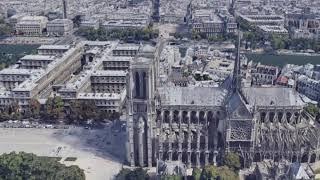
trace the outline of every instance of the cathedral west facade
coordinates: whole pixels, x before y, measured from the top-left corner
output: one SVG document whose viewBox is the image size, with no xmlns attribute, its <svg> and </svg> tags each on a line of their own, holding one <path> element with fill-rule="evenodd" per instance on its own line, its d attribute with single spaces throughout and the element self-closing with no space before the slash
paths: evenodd
<svg viewBox="0 0 320 180">
<path fill-rule="evenodd" d="M 226 152 L 234 152 L 240 155 L 242 166 L 249 166 L 254 162 L 269 159 L 276 161 L 283 159 L 293 162 L 314 162 L 320 159 L 318 123 L 304 110 L 305 104 L 300 96 L 294 89 L 279 87 L 264 88 L 260 87 L 241 87 L 239 51 L 237 54 L 233 77 L 228 78 L 224 84 L 219 87 L 183 87 L 160 85 L 157 81 L 159 60 L 155 56 L 143 57 L 136 57 L 131 66 L 128 77 L 127 90 L 127 126 L 128 130 L 127 159 L 130 166 L 155 167 L 158 160 L 169 161 L 181 161 L 188 167 L 202 167 L 209 164 L 220 164 Z"/>
</svg>

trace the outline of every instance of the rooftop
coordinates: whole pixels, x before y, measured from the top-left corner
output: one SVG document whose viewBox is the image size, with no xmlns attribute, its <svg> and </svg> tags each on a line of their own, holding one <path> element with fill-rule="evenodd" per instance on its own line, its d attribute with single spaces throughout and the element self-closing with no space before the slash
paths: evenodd
<svg viewBox="0 0 320 180">
<path fill-rule="evenodd" d="M 133 61 L 134 57 L 120 56 L 109 56 L 106 58 L 102 60 L 105 61 L 129 61 L 129 62 Z"/>
<path fill-rule="evenodd" d="M 70 49 L 70 45 L 42 45 L 37 49 L 40 50 L 66 50 Z"/>
<path fill-rule="evenodd" d="M 247 88 L 243 88 L 242 90 L 244 95 L 249 102 L 250 105 L 263 106 L 301 106 L 305 104 L 301 98 L 300 94 L 293 89 L 292 88 L 268 87 L 251 87 Z"/>
<path fill-rule="evenodd" d="M 161 97 L 161 104 L 164 105 L 182 105 L 203 106 L 222 106 L 224 102 L 225 98 L 227 94 L 227 91 L 223 89 L 215 87 L 162 87 L 164 88 L 159 88 L 159 90 Z"/>
<path fill-rule="evenodd" d="M 140 47 L 139 45 L 133 44 L 118 44 L 115 48 L 114 50 L 134 50 L 138 51 Z"/>
<path fill-rule="evenodd" d="M 90 76 L 126 76 L 127 72 L 125 71 L 120 71 L 112 70 L 112 71 L 110 70 L 106 71 L 102 70 L 98 70 L 91 73 L 93 74 Z"/>
<path fill-rule="evenodd" d="M 121 95 L 116 93 L 78 93 L 77 98 L 80 99 L 100 99 L 115 100 L 119 100 L 121 99 Z"/>
<path fill-rule="evenodd" d="M 55 57 L 54 56 L 38 55 L 27 55 L 23 57 L 22 56 L 21 60 L 35 60 L 40 61 L 44 60 L 51 61 L 55 60 Z"/>
<path fill-rule="evenodd" d="M 36 74 L 40 74 L 44 71 L 40 69 L 23 69 L 11 68 L 7 68 L 0 71 L 1 76 L 2 75 L 6 75 L 6 74 L 10 75 L 8 74 L 12 75 L 16 74 L 17 75 L 27 75 Z"/>
</svg>

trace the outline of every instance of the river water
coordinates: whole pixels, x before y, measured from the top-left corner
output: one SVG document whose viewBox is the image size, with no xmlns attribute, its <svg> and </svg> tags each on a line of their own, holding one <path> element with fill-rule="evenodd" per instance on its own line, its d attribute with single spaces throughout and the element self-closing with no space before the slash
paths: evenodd
<svg viewBox="0 0 320 180">
<path fill-rule="evenodd" d="M 251 60 L 255 62 L 261 62 L 262 64 L 279 66 L 282 67 L 286 64 L 292 64 L 303 65 L 309 63 L 316 65 L 314 64 L 320 64 L 320 55 L 318 56 L 309 56 L 289 55 L 281 55 L 263 54 L 246 54 L 247 57 L 249 61 Z"/>
</svg>

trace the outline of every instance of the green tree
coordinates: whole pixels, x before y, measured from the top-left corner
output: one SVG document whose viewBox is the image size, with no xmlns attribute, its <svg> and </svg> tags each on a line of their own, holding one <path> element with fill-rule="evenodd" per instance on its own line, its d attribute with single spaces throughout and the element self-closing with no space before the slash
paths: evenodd
<svg viewBox="0 0 320 180">
<path fill-rule="evenodd" d="M 2 108 L 1 107 L 0 116 L 0 120 L 2 121 L 13 120 L 11 119 L 16 120 L 20 120 L 22 117 L 20 111 L 19 112 L 20 108 L 18 102 L 15 101 L 13 102 L 9 105 L 5 106 Z"/>
<path fill-rule="evenodd" d="M 55 119 L 55 120 L 63 118 L 64 114 L 64 103 L 61 97 L 57 96 L 53 98 L 49 97 L 46 102 L 45 107 L 45 118 Z"/>
<path fill-rule="evenodd" d="M 237 174 L 232 170 L 225 166 L 218 167 L 211 165 L 210 166 L 206 166 L 203 170 L 201 175 L 201 179 L 211 179 L 215 180 L 219 178 L 221 180 L 238 180 L 239 178 Z"/>
<path fill-rule="evenodd" d="M 121 170 L 116 176 L 115 179 L 118 180 L 126 180 L 126 177 L 130 174 L 131 170 L 129 169 L 124 168 L 122 169 Z"/>
<path fill-rule="evenodd" d="M 30 104 L 29 108 L 30 114 L 32 118 L 39 118 L 41 105 L 37 99 L 32 99 L 30 100 Z"/>
<path fill-rule="evenodd" d="M 123 169 L 116 175 L 115 179 L 118 180 L 145 180 L 149 179 L 149 177 L 146 171 L 141 168 L 137 168 L 133 170 L 127 169 L 123 168 L 125 169 Z"/>
<path fill-rule="evenodd" d="M 69 121 L 69 123 L 73 123 L 77 122 L 78 119 L 79 121 L 79 115 L 81 110 L 81 106 L 79 101 L 77 100 L 73 100 L 69 101 L 66 105 L 67 109 L 66 107 L 66 114 L 67 118 Z"/>
<path fill-rule="evenodd" d="M 222 166 L 218 168 L 218 173 L 219 171 L 218 176 L 219 176 L 221 180 L 238 180 L 239 178 L 237 174 L 233 171 L 227 167 L 226 166 Z"/>
<path fill-rule="evenodd" d="M 194 168 L 192 172 L 192 176 L 194 180 L 200 180 L 201 179 L 201 175 L 202 171 L 200 169 L 196 168 Z"/>
<path fill-rule="evenodd" d="M 309 104 L 304 108 L 305 110 L 306 111 L 313 116 L 316 117 L 319 115 L 320 111 L 318 107 L 316 105 L 312 104 Z"/>
<path fill-rule="evenodd" d="M 13 31 L 12 27 L 7 24 L 0 24 L 0 36 L 7 35 L 11 35 L 9 34 Z"/>
<path fill-rule="evenodd" d="M 166 175 L 168 176 L 164 176 L 160 179 L 163 180 L 181 180 L 184 178 L 182 176 L 176 175 Z"/>
<path fill-rule="evenodd" d="M 60 163 L 54 158 L 42 157 L 37 156 L 31 153 L 20 152 L 20 153 L 12 152 L 8 154 L 2 154 L 0 157 L 0 179 L 7 180 L 17 180 L 22 179 L 20 180 L 31 179 L 29 180 L 36 179 L 49 179 L 70 180 L 84 180 L 85 176 L 84 171 L 77 166 L 70 166 L 68 167 Z"/>
<path fill-rule="evenodd" d="M 241 170 L 240 169 L 241 167 L 240 158 L 238 154 L 230 152 L 231 153 L 227 153 L 224 160 L 224 164 L 228 167 L 234 170 L 235 171 Z"/>
<path fill-rule="evenodd" d="M 290 40 L 288 36 L 284 35 L 280 36 L 281 35 L 273 35 L 271 36 L 270 36 L 272 48 L 275 49 L 288 49 L 290 44 Z"/>
</svg>

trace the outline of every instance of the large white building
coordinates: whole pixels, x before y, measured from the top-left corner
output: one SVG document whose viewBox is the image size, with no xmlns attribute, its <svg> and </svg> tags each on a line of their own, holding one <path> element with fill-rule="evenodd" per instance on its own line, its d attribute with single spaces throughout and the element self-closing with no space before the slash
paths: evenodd
<svg viewBox="0 0 320 180">
<path fill-rule="evenodd" d="M 47 31 L 48 35 L 53 36 L 61 36 L 68 35 L 72 33 L 73 26 L 73 22 L 71 20 L 67 19 L 55 19 L 55 20 L 48 22 L 47 27 Z"/>
<path fill-rule="evenodd" d="M 99 109 L 110 113 L 113 112 L 121 112 L 121 108 L 124 102 L 126 95 L 126 91 L 122 91 L 121 93 L 79 93 L 77 96 L 77 100 L 82 101 L 91 101 L 95 102 L 95 104 Z"/>
<path fill-rule="evenodd" d="M 26 55 L 20 59 L 20 68 L 27 69 L 39 69 L 46 68 L 51 62 L 55 60 L 55 56 L 41 55 Z"/>
<path fill-rule="evenodd" d="M 125 89 L 126 85 L 126 79 L 127 73 L 124 71 L 94 71 L 91 75 L 91 88 L 93 92 L 102 93 L 120 93 Z"/>
<path fill-rule="evenodd" d="M 16 25 L 16 32 L 18 35 L 29 36 L 40 36 L 44 33 L 43 32 L 47 25 L 48 20 L 46 17 L 42 16 L 25 16 L 18 21 Z"/>
<path fill-rule="evenodd" d="M 191 24 L 192 22 L 192 30 L 197 33 L 203 33 L 208 37 L 210 37 L 218 35 L 224 33 L 235 33 L 237 29 L 237 23 L 236 23 L 234 18 L 227 14 L 216 14 L 214 10 L 210 9 L 196 9 L 198 10 L 193 10 L 192 15 Z"/>
<path fill-rule="evenodd" d="M 70 49 L 70 46 L 68 45 L 41 45 L 37 50 L 39 55 L 61 55 Z"/>
<path fill-rule="evenodd" d="M 193 31 L 200 33 L 205 33 L 208 37 L 216 35 L 221 33 L 224 32 L 224 24 L 222 20 L 212 11 L 210 10 L 203 9 L 201 10 L 197 10 L 193 12 L 192 27 Z"/>
<path fill-rule="evenodd" d="M 95 20 L 83 20 L 85 21 L 81 21 L 80 26 L 80 28 L 89 28 L 98 29 L 99 27 L 99 21 Z"/>
<path fill-rule="evenodd" d="M 133 20 L 111 20 L 107 21 L 102 25 L 104 29 L 109 30 L 120 29 L 118 30 L 133 29 L 143 29 L 147 27 L 148 27 L 149 23 L 147 20 L 139 20 L 141 21 Z"/>
<path fill-rule="evenodd" d="M 250 24 L 255 25 L 275 25 L 284 26 L 285 22 L 285 18 L 283 16 L 275 15 L 246 15 L 240 14 L 241 19 L 242 19 Z"/>
</svg>

